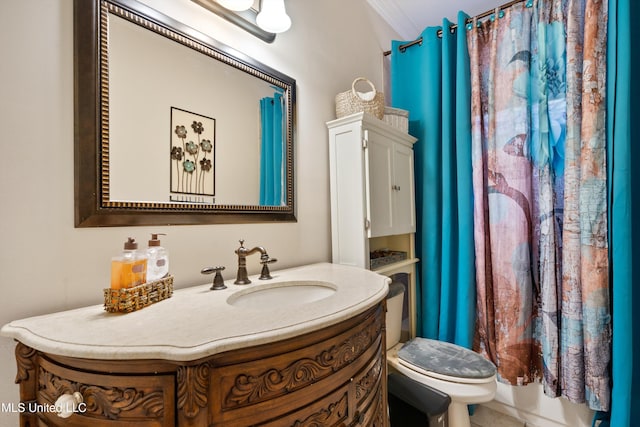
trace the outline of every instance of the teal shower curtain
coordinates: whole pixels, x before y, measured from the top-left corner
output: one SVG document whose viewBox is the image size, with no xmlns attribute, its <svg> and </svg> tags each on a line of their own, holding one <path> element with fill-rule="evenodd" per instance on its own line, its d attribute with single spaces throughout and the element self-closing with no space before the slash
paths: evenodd
<svg viewBox="0 0 640 427">
<path fill-rule="evenodd" d="M 260 199 L 260 205 L 265 206 L 279 206 L 285 204 L 283 189 L 283 179 L 285 175 L 283 132 L 283 99 L 281 93 L 276 92 L 273 97 L 265 97 L 260 100 L 261 132 Z"/>
<path fill-rule="evenodd" d="M 640 92 L 637 84 L 631 89 L 631 69 L 640 67 L 640 53 L 631 49 L 631 40 L 640 40 L 638 26 L 631 27 L 631 16 L 640 9 L 637 0 L 634 6 L 636 10 L 631 11 L 631 0 L 609 0 L 607 83 L 607 124 L 608 160 L 610 165 L 608 186 L 611 209 L 609 215 L 611 246 L 613 321 L 612 350 L 612 401 L 609 426 L 635 426 L 640 418 L 640 366 L 637 361 L 637 356 L 640 352 L 640 301 L 640 287 L 633 293 L 633 284 L 640 282 L 637 268 L 634 275 L 632 265 L 640 265 L 638 254 L 640 250 L 640 227 L 632 227 L 633 209 L 637 212 L 640 195 L 631 186 L 632 182 L 640 182 L 638 167 L 632 168 L 632 164 L 637 163 L 640 153 L 637 147 L 631 144 L 631 140 L 640 141 L 640 132 L 631 126 L 633 120 L 631 99 L 638 99 Z M 636 358 L 635 368 L 633 357 L 635 352 Z"/>
<path fill-rule="evenodd" d="M 398 49 L 405 42 L 393 41 L 391 58 L 392 106 L 410 111 L 410 133 L 419 139 L 415 147 L 417 192 L 416 199 L 418 222 L 417 243 L 417 255 L 420 259 L 418 278 L 418 328 L 421 336 L 455 343 L 468 348 L 472 347 L 475 318 L 475 291 L 471 173 L 470 93 L 469 62 L 465 36 L 449 30 L 451 23 L 445 19 L 442 27 L 427 28 L 422 35 L 422 45 L 412 47 L 403 52 Z M 462 29 L 467 15 L 459 13 L 458 24 Z M 436 33 L 443 28 L 442 38 Z"/>
<path fill-rule="evenodd" d="M 452 93 L 458 93 L 468 103 L 468 89 L 458 83 L 465 78 L 451 79 L 450 62 L 446 60 L 450 33 L 445 32 L 445 40 L 437 41 L 434 28 L 423 32 L 423 46 L 410 47 L 402 54 L 398 48 L 403 42 L 394 42 L 392 48 L 392 106 L 410 110 L 410 133 L 420 139 L 416 146 L 416 165 L 418 224 L 417 242 L 421 260 L 419 276 L 421 295 L 417 303 L 422 336 L 443 339 L 465 345 L 473 331 L 474 308 L 464 303 L 462 295 L 475 299 L 475 290 L 465 286 L 466 268 L 470 267 L 471 281 L 475 283 L 474 254 L 465 251 L 464 237 L 474 232 L 473 223 L 464 222 L 470 218 L 464 211 L 465 201 L 470 205 L 475 198 L 463 183 L 470 180 L 470 142 L 463 134 L 470 133 L 471 118 L 464 119 L 464 104 L 456 97 L 457 119 L 454 126 L 458 131 L 452 148 L 449 136 Z M 632 264 L 640 265 L 638 257 L 639 227 L 632 227 L 632 207 L 640 202 L 640 198 L 630 182 L 640 182 L 640 168 L 631 166 L 640 158 L 631 140 L 640 141 L 640 131 L 630 126 L 637 108 L 631 104 L 631 99 L 640 99 L 639 89 L 631 84 L 631 69 L 638 64 L 639 51 L 630 49 L 631 39 L 638 39 L 638 29 L 630 26 L 633 5 L 630 0 L 608 0 L 609 16 L 605 50 L 601 43 L 597 48 L 608 53 L 606 67 L 600 56 L 598 65 L 584 70 L 607 70 L 606 113 L 607 131 L 606 192 L 609 271 L 608 283 L 598 295 L 610 304 L 609 315 L 606 306 L 583 306 L 586 316 L 597 314 L 604 325 L 610 315 L 612 361 L 610 368 L 612 388 L 608 397 L 606 373 L 588 386 L 585 396 L 593 408 L 611 411 L 602 416 L 606 425 L 618 427 L 632 426 L 640 417 L 640 367 L 633 364 L 633 354 L 640 354 L 640 309 L 640 290 L 633 292 L 633 283 L 640 283 L 637 271 L 633 273 Z M 565 166 L 558 161 L 564 154 L 563 147 L 552 145 L 531 152 L 532 160 L 549 168 L 536 178 L 536 191 L 553 189 L 557 182 L 540 180 L 549 171 L 556 173 Z M 602 13 L 601 0 L 565 0 L 561 3 L 581 12 L 592 11 L 581 25 L 582 15 L 574 17 L 570 31 L 581 30 L 586 25 L 591 33 L 607 21 L 593 15 L 594 5 Z M 550 72 L 564 72 L 557 68 L 557 51 L 551 43 L 558 25 L 543 20 L 534 30 L 545 36 L 543 44 L 543 64 Z M 527 139 L 515 138 L 505 145 L 505 153 L 514 155 L 537 137 L 534 131 Z M 536 120 L 557 113 L 558 102 L 548 107 L 554 96 L 546 98 L 546 105 L 533 116 Z M 532 57 L 515 52 L 506 60 L 523 66 L 533 64 Z M 555 346 L 550 342 L 539 348 L 550 355 L 566 344 L 574 345 L 575 335 L 569 335 L 569 340 Z M 595 121 L 587 118 L 584 129 L 602 141 L 602 126 L 594 127 Z M 528 38 L 523 25 L 516 23 L 512 28 L 519 39 Z M 458 37 L 456 54 L 464 57 L 466 49 L 464 37 Z M 582 330 L 590 340 L 607 329 L 589 328 Z M 506 82 L 497 75 L 485 75 L 482 77 L 503 86 Z M 459 156 L 469 156 L 469 164 L 461 158 L 456 162 L 451 162 L 450 148 Z M 545 306 L 549 328 L 553 322 L 553 306 Z M 459 268 L 450 268 L 451 252 L 457 255 Z M 606 359 L 607 339 L 605 335 L 598 345 L 604 350 Z M 547 391 L 554 390 L 553 376 L 548 376 Z M 592 191 L 594 182 L 583 183 L 583 191 Z M 454 65 L 460 70 L 470 67 L 463 60 Z M 587 277 L 600 270 L 592 270 L 587 266 L 583 273 Z M 596 48 L 589 45 L 583 50 L 590 56 Z M 541 270 L 531 280 L 531 284 L 539 283 Z M 565 326 L 575 324 L 574 319 L 564 317 Z M 577 104 L 580 109 L 593 105 L 587 101 Z M 534 3 L 540 7 L 553 2 L 540 0 Z M 602 86 L 595 92 L 587 90 L 596 96 L 604 93 Z M 463 330 L 467 333 L 450 335 L 452 330 Z M 452 294 L 459 305 L 451 307 Z M 533 246 L 538 263 L 539 247 Z M 556 294 L 559 311 L 562 298 Z M 464 21 L 458 20 L 459 28 L 464 28 Z M 551 132 L 558 129 L 552 120 Z M 602 183 L 602 175 L 592 176 Z M 543 274 L 558 274 L 548 269 Z M 489 105 L 490 99 L 484 99 L 483 105 Z M 593 173 L 589 165 L 584 172 Z M 580 399 L 579 386 L 574 389 Z"/>
</svg>

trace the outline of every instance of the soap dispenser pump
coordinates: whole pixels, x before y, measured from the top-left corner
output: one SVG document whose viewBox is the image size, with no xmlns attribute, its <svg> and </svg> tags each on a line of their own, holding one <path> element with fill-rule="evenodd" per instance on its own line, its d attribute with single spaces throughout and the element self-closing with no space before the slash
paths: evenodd
<svg viewBox="0 0 640 427">
<path fill-rule="evenodd" d="M 148 247 L 147 252 L 148 260 L 147 279 L 150 281 L 154 281 L 159 280 L 168 275 L 169 269 L 169 264 L 168 251 L 162 246 L 158 236 L 167 234 L 159 233 L 152 233 L 151 238 L 148 242 Z"/>
</svg>

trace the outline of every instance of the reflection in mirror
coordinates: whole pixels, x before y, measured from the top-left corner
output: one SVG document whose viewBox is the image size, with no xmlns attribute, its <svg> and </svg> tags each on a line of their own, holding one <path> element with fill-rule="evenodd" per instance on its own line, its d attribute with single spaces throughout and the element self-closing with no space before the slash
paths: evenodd
<svg viewBox="0 0 640 427">
<path fill-rule="evenodd" d="M 109 31 L 109 47 L 110 201 L 136 201 L 226 204 L 231 205 L 282 205 L 282 200 L 260 199 L 262 181 L 271 181 L 272 173 L 267 166 L 274 164 L 264 157 L 275 149 L 282 155 L 283 137 L 281 108 L 278 123 L 274 123 L 273 108 L 266 108 L 274 98 L 274 86 L 243 71 L 209 57 L 110 13 L 108 17 Z M 261 149 L 261 142 L 270 141 L 268 154 Z M 177 125 L 185 130 L 181 139 L 176 133 Z M 211 187 L 204 191 L 204 180 L 209 188 L 217 181 L 217 193 Z M 193 122 L 205 124 L 204 128 L 192 129 Z M 140 52 L 162 52 L 162 55 L 145 55 Z M 209 141 L 214 150 L 202 144 L 201 140 Z M 274 131 L 278 132 L 278 141 L 273 140 Z M 139 177 L 142 168 L 146 172 Z M 261 165 L 265 167 L 263 175 Z"/>
<path fill-rule="evenodd" d="M 295 221 L 293 201 L 293 112 L 295 97 L 295 81 L 139 3 L 129 0 L 100 0 L 99 7 L 93 1 L 75 0 L 76 30 L 76 226 L 210 223 L 225 222 Z M 95 33 L 100 48 L 93 53 L 86 32 Z M 89 106 L 92 98 L 99 107 L 98 117 L 83 109 Z M 101 58 L 93 75 L 91 55 Z M 86 24 L 91 18 L 100 31 Z M 96 93 L 92 82 L 99 82 L 100 92 Z"/>
</svg>

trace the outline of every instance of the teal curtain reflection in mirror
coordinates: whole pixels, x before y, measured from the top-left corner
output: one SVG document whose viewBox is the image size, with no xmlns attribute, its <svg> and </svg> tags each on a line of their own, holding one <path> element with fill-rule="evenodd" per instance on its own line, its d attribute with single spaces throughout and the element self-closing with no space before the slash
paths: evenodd
<svg viewBox="0 0 640 427">
<path fill-rule="evenodd" d="M 283 133 L 284 125 L 283 121 L 284 101 L 281 91 L 277 90 L 272 97 L 265 97 L 260 100 L 261 122 L 261 161 L 260 184 L 260 205 L 265 206 L 280 206 L 285 204 L 283 188 L 284 188 L 284 179 L 286 175 L 283 145 Z"/>
</svg>

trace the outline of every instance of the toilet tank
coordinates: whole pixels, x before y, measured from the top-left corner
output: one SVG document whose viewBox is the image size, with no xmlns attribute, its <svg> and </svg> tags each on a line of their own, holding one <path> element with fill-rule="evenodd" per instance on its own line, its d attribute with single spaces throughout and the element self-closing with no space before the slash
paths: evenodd
<svg viewBox="0 0 640 427">
<path fill-rule="evenodd" d="M 389 291 L 387 297 L 386 330 L 387 349 L 391 348 L 400 342 L 401 330 L 402 328 L 403 302 L 405 290 L 405 286 L 399 282 L 392 282 L 389 286 Z"/>
</svg>

